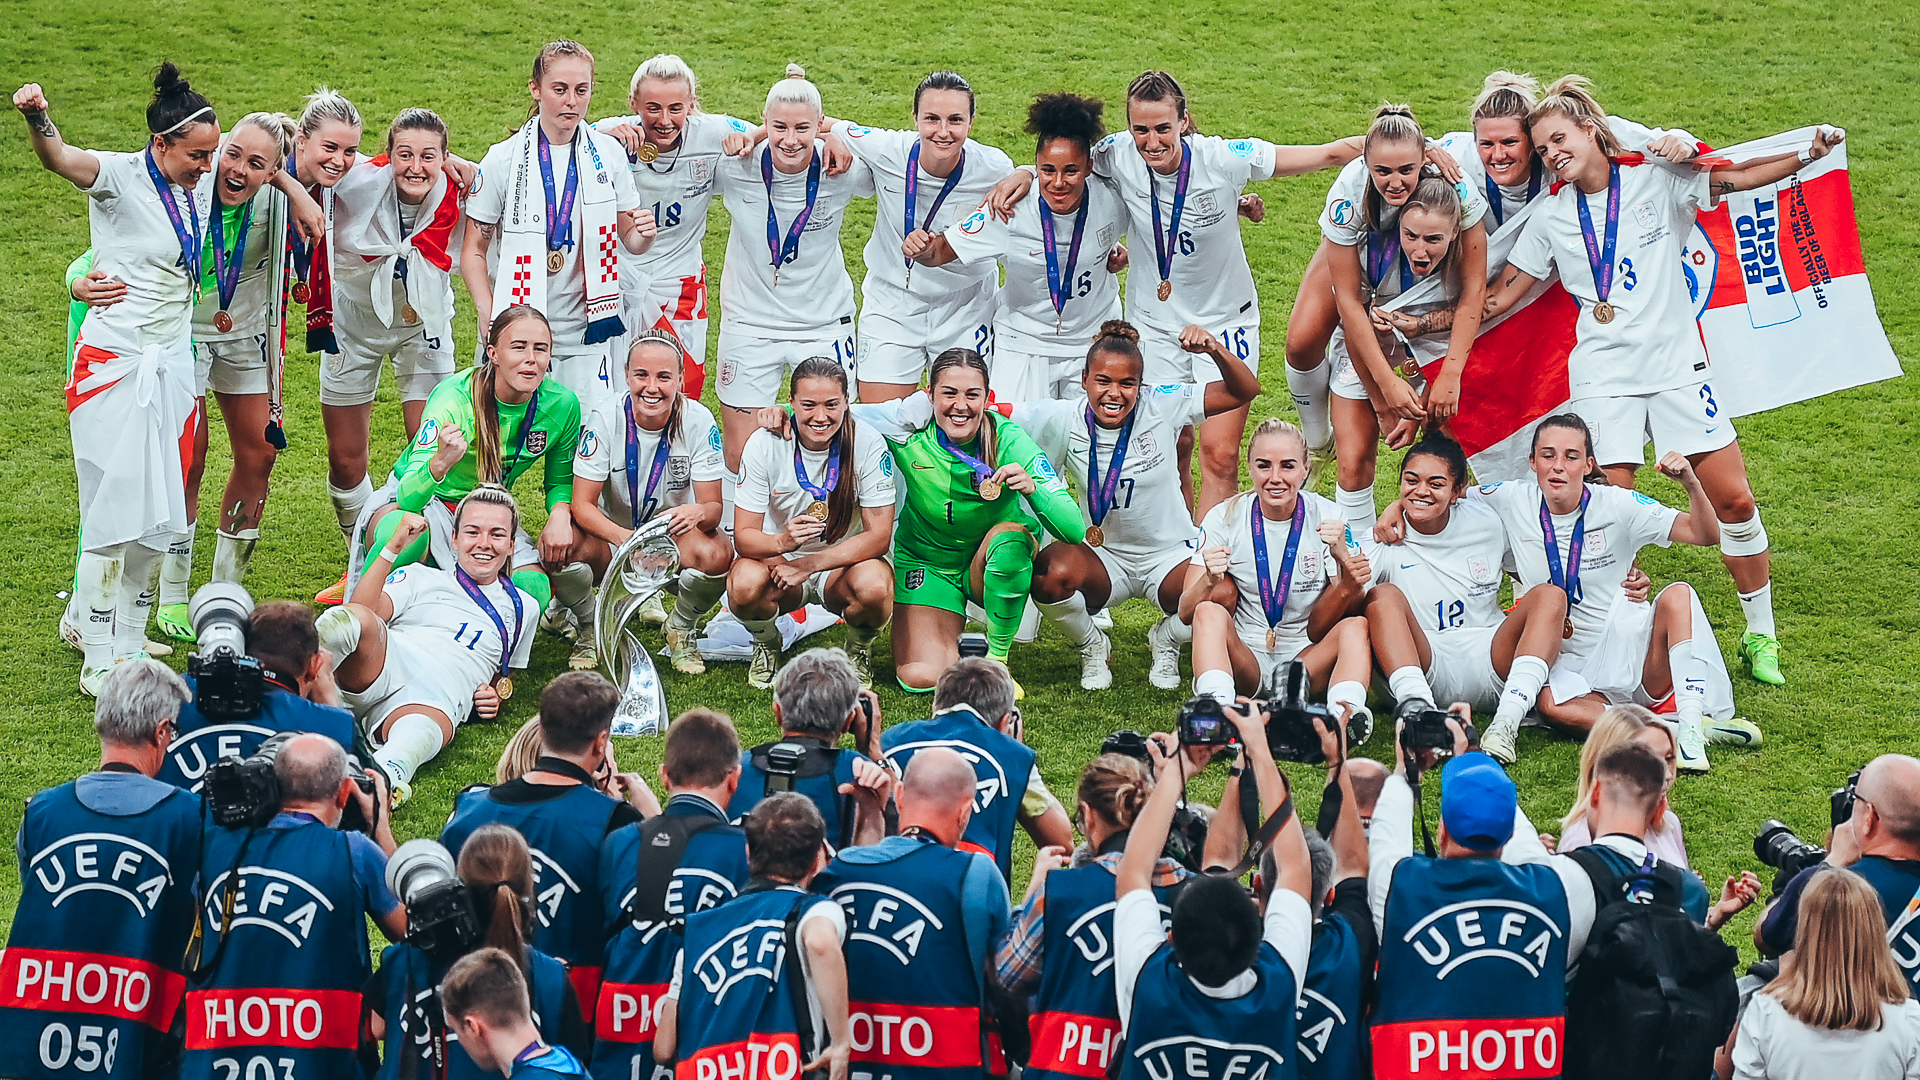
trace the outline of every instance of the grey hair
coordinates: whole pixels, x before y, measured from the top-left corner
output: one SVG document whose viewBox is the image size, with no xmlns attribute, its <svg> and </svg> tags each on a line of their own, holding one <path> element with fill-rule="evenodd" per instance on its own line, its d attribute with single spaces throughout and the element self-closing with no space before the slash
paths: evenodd
<svg viewBox="0 0 1920 1080">
<path fill-rule="evenodd" d="M 831 741 L 839 737 L 858 701 L 861 685 L 847 654 L 839 648 L 814 648 L 795 656 L 780 671 L 774 687 L 774 699 L 780 710 L 780 722 L 785 731 Z"/>
<path fill-rule="evenodd" d="M 299 133 L 312 136 L 326 121 L 337 121 L 356 128 L 363 127 L 361 116 L 356 107 L 343 95 L 325 86 L 319 86 L 307 99 L 298 120 Z"/>
<path fill-rule="evenodd" d="M 643 62 L 636 70 L 630 83 L 630 96 L 636 94 L 642 82 L 648 79 L 655 79 L 671 82 L 684 82 L 688 88 L 689 95 L 697 100 L 698 94 L 697 78 L 691 68 L 680 56 L 673 54 L 659 54 Z"/>
<path fill-rule="evenodd" d="M 1303 830 L 1311 865 L 1311 894 L 1309 900 L 1312 916 L 1317 919 L 1321 915 L 1336 866 L 1336 856 L 1329 842 L 1312 827 Z M 1270 895 L 1277 883 L 1278 867 L 1273 847 L 1269 846 L 1262 853 L 1259 866 L 1263 895 Z"/>
<path fill-rule="evenodd" d="M 106 677 L 99 691 L 93 724 L 103 744 L 125 747 L 138 747 L 150 744 L 161 722 L 177 720 L 180 709 L 193 696 L 185 681 L 166 665 L 148 658 L 136 658 L 115 665 Z"/>
<path fill-rule="evenodd" d="M 1015 685 L 1005 665 L 995 660 L 979 657 L 969 657 L 957 661 L 941 674 L 935 689 L 933 707 L 937 713 L 962 705 L 970 707 L 988 723 L 996 726 L 1013 710 L 1015 702 Z"/>
<path fill-rule="evenodd" d="M 337 742 L 323 735 L 297 735 L 278 755 L 275 762 L 275 772 L 280 785 L 283 803 L 324 803 L 333 801 L 346 775 L 347 760 L 345 751 Z"/>
</svg>

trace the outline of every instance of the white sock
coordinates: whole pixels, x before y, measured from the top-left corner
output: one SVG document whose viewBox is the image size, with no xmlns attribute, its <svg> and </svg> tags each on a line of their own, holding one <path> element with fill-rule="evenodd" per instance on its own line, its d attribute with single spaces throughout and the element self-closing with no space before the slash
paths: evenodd
<svg viewBox="0 0 1920 1080">
<path fill-rule="evenodd" d="M 385 770 L 390 778 L 399 783 L 410 783 L 420 767 L 433 758 L 444 745 L 445 737 L 439 724 L 424 715 L 413 713 L 402 716 L 395 720 L 384 743 L 373 755 L 375 763 Z"/>
<path fill-rule="evenodd" d="M 1301 418 L 1301 426 L 1311 449 L 1324 448 L 1330 445 L 1333 437 L 1329 406 L 1331 366 L 1329 359 L 1323 356 L 1317 366 L 1307 371 L 1298 370 L 1288 364 L 1284 367 L 1288 389 Z"/>
<path fill-rule="evenodd" d="M 158 601 L 162 606 L 188 603 L 190 595 L 190 582 L 195 541 L 195 531 L 191 526 L 186 532 L 178 535 L 174 538 L 163 558 L 159 583 Z"/>
<path fill-rule="evenodd" d="M 1164 615 L 1160 623 L 1166 627 L 1172 641 L 1180 645 L 1185 645 L 1190 643 L 1192 639 L 1192 628 L 1190 624 L 1182 622 L 1176 614 Z"/>
<path fill-rule="evenodd" d="M 712 575 L 690 568 L 683 568 L 678 575 L 679 594 L 669 618 L 668 625 L 678 629 L 693 630 L 699 618 L 708 612 L 725 592 L 727 579 L 725 575 Z"/>
<path fill-rule="evenodd" d="M 1395 670 L 1388 675 L 1388 685 L 1390 693 L 1397 703 L 1415 699 L 1424 700 L 1430 703 L 1434 703 L 1434 693 L 1424 673 L 1419 667 L 1410 665 Z"/>
<path fill-rule="evenodd" d="M 361 625 L 354 611 L 343 605 L 329 608 L 318 617 L 315 624 L 320 646 L 329 651 L 335 669 L 357 650 L 361 634 Z"/>
<path fill-rule="evenodd" d="M 1083 594 L 1075 592 L 1065 600 L 1055 603 L 1037 603 L 1047 617 L 1057 623 L 1076 647 L 1082 647 L 1093 641 L 1099 632 L 1094 625 Z"/>
<path fill-rule="evenodd" d="M 1747 624 L 1747 632 L 1777 637 L 1773 610 L 1771 581 L 1751 593 L 1739 593 L 1739 601 Z"/>
<path fill-rule="evenodd" d="M 553 601 L 561 607 L 570 611 L 579 619 L 582 626 L 590 625 L 592 616 L 593 582 L 593 569 L 585 562 L 572 562 L 550 575 Z"/>
<path fill-rule="evenodd" d="M 111 665 L 115 659 L 114 648 L 115 613 L 123 573 L 122 546 L 112 548 L 112 554 L 83 552 L 78 559 L 74 605 L 82 643 L 83 665 L 86 669 L 97 670 Z"/>
<path fill-rule="evenodd" d="M 329 480 L 327 486 L 329 495 L 336 514 L 336 519 L 344 537 L 350 540 L 358 519 L 366 504 L 373 494 L 373 488 L 368 477 L 363 476 L 356 485 L 348 489 L 335 488 Z"/>
<path fill-rule="evenodd" d="M 1227 706 L 1234 706 L 1236 702 L 1236 689 L 1232 673 L 1226 670 L 1215 669 L 1195 673 L 1193 684 L 1195 697 L 1210 696 Z"/>
<path fill-rule="evenodd" d="M 1540 691 L 1547 681 L 1549 674 L 1549 666 L 1544 659 L 1536 656 L 1521 654 L 1513 658 L 1495 714 L 1495 722 L 1509 722 L 1518 724 L 1533 707 Z"/>
<path fill-rule="evenodd" d="M 123 559 L 119 593 L 115 609 L 113 643 L 114 660 L 122 659 L 144 650 L 147 626 L 157 595 L 160 571 L 164 553 L 136 542 L 127 545 Z"/>
<path fill-rule="evenodd" d="M 1356 537 L 1365 534 L 1370 534 L 1377 520 L 1378 515 L 1373 488 L 1368 488 L 1357 491 L 1349 491 L 1336 485 L 1336 501 L 1342 517 Z"/>
<path fill-rule="evenodd" d="M 1669 650 L 1669 664 L 1678 719 L 1683 723 L 1699 724 L 1703 722 L 1708 664 L 1695 656 L 1692 640 L 1674 643 Z"/>
<path fill-rule="evenodd" d="M 257 527 L 230 533 L 224 530 L 216 530 L 216 546 L 214 555 L 211 580 L 237 584 L 244 582 L 250 561 L 258 542 L 260 532 Z"/>
<path fill-rule="evenodd" d="M 1367 688 L 1363 683 L 1355 681 L 1344 681 L 1331 684 L 1327 697 L 1327 705 L 1338 715 L 1344 706 L 1352 705 L 1356 710 L 1366 706 Z"/>
</svg>

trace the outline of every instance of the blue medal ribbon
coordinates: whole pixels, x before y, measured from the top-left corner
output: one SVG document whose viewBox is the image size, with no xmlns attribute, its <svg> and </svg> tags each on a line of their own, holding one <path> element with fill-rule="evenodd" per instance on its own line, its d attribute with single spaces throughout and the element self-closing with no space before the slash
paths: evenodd
<svg viewBox="0 0 1920 1080">
<path fill-rule="evenodd" d="M 573 247 L 572 230 L 572 211 L 578 187 L 580 169 L 573 150 L 573 143 L 568 144 L 570 166 L 563 191 L 556 207 L 555 185 L 550 145 L 543 128 L 538 131 L 538 155 L 545 195 L 547 243 L 550 251 Z M 580 133 L 576 130 L 574 142 L 578 141 Z"/>
<path fill-rule="evenodd" d="M 1098 467 L 1097 457 L 1098 445 L 1097 436 L 1099 428 L 1090 404 L 1085 411 L 1085 420 L 1089 436 L 1087 484 L 1086 489 L 1090 522 L 1098 527 L 1112 510 L 1116 500 L 1118 482 L 1121 475 L 1138 409 L 1129 412 L 1118 431 L 1116 443 L 1109 465 L 1103 477 Z"/>
<path fill-rule="evenodd" d="M 773 198 L 774 170 L 771 161 L 771 147 L 762 150 L 761 171 L 767 195 L 767 231 L 771 262 L 777 276 L 778 268 L 796 258 L 801 236 L 816 204 L 821 174 L 821 154 L 815 151 L 809 165 L 806 184 L 806 204 L 787 231 L 783 242 L 779 228 Z"/>
<path fill-rule="evenodd" d="M 291 250 L 295 278 L 303 283 L 309 280 L 313 249 L 303 238 L 294 222 L 289 219 L 287 227 L 287 241 Z M 283 170 L 298 182 L 298 175 L 295 153 L 289 152 Z"/>
<path fill-rule="evenodd" d="M 1054 216 L 1044 197 L 1039 200 L 1038 210 L 1046 258 L 1049 292 L 1058 317 L 1062 313 L 1065 304 L 1071 297 L 1076 268 L 1084 230 L 1088 217 L 1091 198 L 1090 192 L 1083 192 L 1081 203 L 1076 215 L 1073 233 L 1063 273 L 1060 265 L 1054 225 Z"/>
<path fill-rule="evenodd" d="M 916 203 L 921 143 L 916 141 L 909 153 L 905 176 L 905 213 L 906 235 L 923 228 L 929 228 L 940 209 L 961 178 L 964 169 L 965 153 L 963 148 L 958 161 L 945 181 L 932 205 L 928 210 L 923 224 L 916 224 Z M 913 260 L 907 258 L 906 263 L 910 269 Z"/>
<path fill-rule="evenodd" d="M 1154 221 L 1154 237 L 1157 265 L 1161 282 L 1169 281 L 1175 241 L 1181 225 L 1191 174 L 1192 155 L 1184 136 L 1181 137 L 1182 154 L 1176 177 L 1169 222 L 1165 229 L 1161 229 L 1161 210 L 1152 170 L 1150 165 L 1148 188 Z"/>
<path fill-rule="evenodd" d="M 1583 488 L 1579 512 L 1569 544 L 1566 567 L 1564 571 L 1561 563 L 1553 519 L 1543 495 L 1540 506 L 1540 518 L 1551 583 L 1566 592 L 1570 605 L 1581 604 L 1583 591 L 1579 581 L 1580 563 L 1585 531 L 1585 515 L 1592 491 Z"/>
<path fill-rule="evenodd" d="M 1376 291 L 1384 280 L 1390 266 L 1397 261 L 1400 269 L 1401 293 L 1411 289 L 1414 283 L 1414 276 L 1409 264 L 1403 255 L 1397 222 L 1390 231 L 1391 237 L 1383 243 L 1378 229 L 1368 233 L 1367 249 L 1369 282 Z"/>
<path fill-rule="evenodd" d="M 499 676 L 503 677 L 508 674 L 513 650 L 523 626 L 524 613 L 519 591 L 505 575 L 498 579 L 503 585 L 514 609 L 514 630 L 510 635 L 504 618 L 487 598 L 482 589 L 462 567 L 455 566 L 455 578 L 466 593 L 494 623 L 502 641 Z"/>
<path fill-rule="evenodd" d="M 1502 195 L 1499 187 L 1489 174 L 1484 179 L 1489 210 L 1495 218 L 1497 227 L 1504 225 L 1504 212 L 1502 208 Z M 1542 164 L 1536 159 L 1531 163 L 1526 202 L 1530 203 L 1538 194 L 1541 187 Z"/>
<path fill-rule="evenodd" d="M 1597 301 L 1603 303 L 1608 300 L 1613 277 L 1620 211 L 1621 189 L 1620 166 L 1615 162 L 1610 167 L 1603 241 L 1597 238 L 1585 192 L 1577 192 L 1576 205 L 1584 242 L 1593 274 Z"/>
<path fill-rule="evenodd" d="M 504 462 L 499 480 L 502 485 L 506 485 L 519 465 L 526 447 L 529 435 L 535 423 L 539 398 L 539 390 L 537 386 L 525 405 L 525 411 L 520 425 L 512 460 Z M 496 398 L 495 413 L 498 418 L 499 403 Z"/>
<path fill-rule="evenodd" d="M 1276 630 L 1283 620 L 1305 521 L 1305 494 L 1296 494 L 1296 504 L 1291 521 L 1291 530 L 1285 546 L 1280 574 L 1277 583 L 1271 579 L 1268 549 L 1265 539 L 1264 514 L 1257 498 L 1250 508 L 1251 530 L 1263 612 L 1271 630 Z"/>
<path fill-rule="evenodd" d="M 624 403 L 626 426 L 625 459 L 630 508 L 633 516 L 633 525 L 636 529 L 653 514 L 657 485 L 670 456 L 671 442 L 667 428 L 662 430 L 649 467 L 644 494 L 645 513 L 642 512 L 643 498 L 638 487 L 639 428 L 634 416 L 632 398 L 630 393 Z"/>
<path fill-rule="evenodd" d="M 839 437 L 834 438 L 830 443 L 823 485 L 815 485 L 809 478 L 802 454 L 802 446 L 797 436 L 794 440 L 793 462 L 798 484 L 816 500 L 828 500 L 831 493 L 837 486 L 841 466 Z"/>
<path fill-rule="evenodd" d="M 169 182 L 160 171 L 150 149 L 143 155 L 151 181 L 155 187 L 181 247 L 181 256 L 176 265 L 182 267 L 197 293 L 202 275 L 202 233 L 197 214 L 197 208 L 190 192 L 186 196 L 188 216 L 183 218 Z"/>
<path fill-rule="evenodd" d="M 245 264 L 245 249 L 251 223 L 251 199 L 241 207 L 240 221 L 232 251 L 228 253 L 224 243 L 224 214 L 218 203 L 216 194 L 216 203 L 209 218 L 210 241 L 213 252 L 214 272 L 220 310 L 229 310 Z"/>
<path fill-rule="evenodd" d="M 936 428 L 936 437 L 938 444 L 971 469 L 975 478 L 975 487 L 991 478 L 996 470 L 978 458 L 966 452 L 953 443 L 944 431 Z M 983 415 L 981 423 L 988 423 Z"/>
</svg>

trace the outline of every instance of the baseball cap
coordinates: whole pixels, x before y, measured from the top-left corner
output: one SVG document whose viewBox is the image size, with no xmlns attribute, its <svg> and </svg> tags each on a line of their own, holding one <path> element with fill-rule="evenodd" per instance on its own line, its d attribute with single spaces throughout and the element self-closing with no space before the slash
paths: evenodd
<svg viewBox="0 0 1920 1080">
<path fill-rule="evenodd" d="M 1441 817 L 1452 841 L 1477 851 L 1492 851 L 1503 847 L 1511 837 L 1517 806 L 1515 785 L 1498 763 L 1484 753 L 1475 751 L 1460 755 L 1448 762 L 1442 771 Z"/>
</svg>

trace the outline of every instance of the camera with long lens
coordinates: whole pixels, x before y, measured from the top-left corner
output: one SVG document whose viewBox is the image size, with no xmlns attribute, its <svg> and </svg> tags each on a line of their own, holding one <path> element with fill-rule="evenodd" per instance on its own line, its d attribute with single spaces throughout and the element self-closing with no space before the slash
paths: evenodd
<svg viewBox="0 0 1920 1080">
<path fill-rule="evenodd" d="M 275 768 L 278 755 L 298 732 L 281 732 L 267 739 L 248 757 L 232 756 L 220 759 L 208 768 L 203 789 L 203 797 L 216 824 L 227 828 L 265 828 L 279 811 L 283 796 Z M 357 800 L 349 800 L 338 825 L 339 829 L 372 834 L 374 825 L 361 810 Z M 351 762 L 347 773 L 362 792 L 377 799 L 379 790 L 374 780 Z"/>
<path fill-rule="evenodd" d="M 1286 666 L 1284 679 L 1285 695 L 1280 700 L 1268 702 L 1269 715 L 1266 731 L 1270 751 L 1275 760 L 1309 764 L 1323 764 L 1326 760 L 1314 722 L 1316 718 L 1326 730 L 1333 731 L 1338 721 L 1330 707 L 1310 703 L 1307 699 L 1309 685 L 1305 664 L 1295 659 Z M 1357 712 L 1348 729 L 1348 745 L 1358 745 L 1371 733 L 1370 721 Z"/>
<path fill-rule="evenodd" d="M 767 793 L 794 791 L 798 776 L 808 757 L 809 747 L 801 743 L 790 741 L 783 741 L 768 747 L 765 760 L 766 788 Z"/>
<path fill-rule="evenodd" d="M 455 861 L 447 849 L 435 840 L 422 838 L 408 841 L 397 849 L 388 862 L 385 879 L 390 891 L 407 909 L 407 941 L 437 961 L 449 962 L 471 951 L 482 940 L 482 931 L 471 891 L 457 876 Z"/>
<path fill-rule="evenodd" d="M 263 666 L 245 652 L 248 620 L 254 607 L 252 598 L 240 584 L 211 582 L 197 591 L 190 601 L 189 617 L 199 648 L 188 660 L 188 672 L 195 680 L 195 705 L 203 715 L 216 722 L 248 718 L 259 714 L 264 688 Z"/>
<path fill-rule="evenodd" d="M 1826 849 L 1803 840 L 1781 821 L 1769 819 L 1754 840 L 1753 849 L 1756 856 L 1761 862 L 1777 871 L 1772 890 L 1773 895 L 1778 896 L 1792 878 L 1809 868 L 1824 862 L 1828 854 Z"/>
<path fill-rule="evenodd" d="M 1830 798 L 1830 827 L 1837 828 L 1851 819 L 1857 795 L 1857 789 L 1863 770 L 1854 771 L 1849 777 L 1845 786 L 1832 792 Z"/>
</svg>

